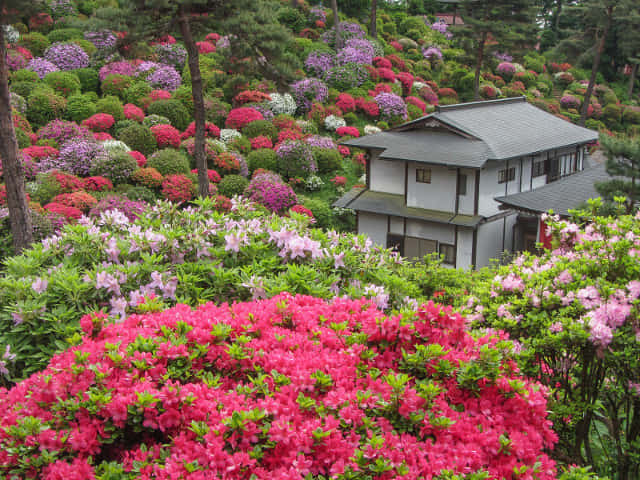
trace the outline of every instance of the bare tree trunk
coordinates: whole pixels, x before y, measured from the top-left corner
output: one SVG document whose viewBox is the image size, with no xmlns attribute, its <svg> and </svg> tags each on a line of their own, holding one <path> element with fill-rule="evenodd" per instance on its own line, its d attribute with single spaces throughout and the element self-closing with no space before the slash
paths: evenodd
<svg viewBox="0 0 640 480">
<path fill-rule="evenodd" d="M 605 47 L 606 38 L 611 27 L 614 6 L 607 7 L 607 23 L 600 37 L 597 41 L 595 54 L 592 66 L 592 70 L 587 89 L 584 98 L 579 123 L 580 127 L 585 125 L 591 98 L 595 84 L 597 75 L 599 68 L 601 57 Z"/>
<path fill-rule="evenodd" d="M 0 156 L 2 160 L 3 172 L 5 183 L 14 251 L 18 255 L 33 242 L 32 222 L 25 191 L 24 173 L 21 161 L 18 154 L 18 146 L 11 114 L 10 95 L 8 84 L 8 66 L 6 62 L 7 53 L 4 30 L 0 25 Z"/>
<path fill-rule="evenodd" d="M 639 64 L 637 63 L 633 63 L 630 76 L 628 90 L 628 97 L 630 101 L 631 99 L 634 88 L 638 70 Z"/>
<path fill-rule="evenodd" d="M 487 38 L 487 32 L 483 33 L 478 45 L 476 60 L 475 76 L 474 83 L 474 100 L 480 100 L 479 88 L 481 68 L 482 68 L 484 54 L 484 50 Z"/>
<path fill-rule="evenodd" d="M 377 38 L 377 0 L 372 0 L 371 7 L 370 23 L 369 28 L 369 33 L 371 37 L 376 38 Z"/>
<path fill-rule="evenodd" d="M 202 79 L 199 66 L 199 53 L 191 31 L 188 15 L 182 6 L 179 9 L 179 22 L 182 36 L 188 55 L 188 62 L 191 76 L 192 90 L 192 94 L 194 105 L 195 134 L 194 151 L 194 155 L 196 166 L 198 173 L 198 189 L 200 198 L 206 198 L 209 194 L 209 183 L 205 151 L 205 108 L 204 104 Z"/>
<path fill-rule="evenodd" d="M 556 10 L 554 15 L 554 19 L 552 29 L 556 35 L 559 30 L 559 23 L 561 12 L 562 12 L 563 0 L 557 0 L 556 3 Z"/>
<path fill-rule="evenodd" d="M 335 42 L 335 49 L 338 50 L 341 48 L 341 37 L 339 29 L 339 17 L 338 13 L 337 0 L 332 0 L 331 3 L 332 11 L 334 20 Z"/>
</svg>

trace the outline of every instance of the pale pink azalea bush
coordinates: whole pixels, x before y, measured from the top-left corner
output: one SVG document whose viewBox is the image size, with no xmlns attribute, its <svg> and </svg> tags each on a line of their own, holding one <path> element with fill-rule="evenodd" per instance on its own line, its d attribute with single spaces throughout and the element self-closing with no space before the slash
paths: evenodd
<svg viewBox="0 0 640 480">
<path fill-rule="evenodd" d="M 324 478 L 343 479 L 444 478 L 443 470 L 463 474 L 486 472 L 489 478 L 511 478 L 547 480 L 555 479 L 555 465 L 543 451 L 556 440 L 546 416 L 545 389 L 520 376 L 510 356 L 510 344 L 495 334 L 475 339 L 464 330 L 464 318 L 430 302 L 414 313 L 387 317 L 367 301 L 336 298 L 332 302 L 284 293 L 269 300 L 218 306 L 209 303 L 194 310 L 183 304 L 159 313 L 132 315 L 121 324 L 104 325 L 104 316 L 87 314 L 81 321 L 85 334 L 80 345 L 54 357 L 48 367 L 7 391 L 0 391 L 0 473 L 17 478 L 84 480 L 119 474 L 119 478 L 156 479 L 285 479 Z M 143 299 L 138 309 L 155 310 L 154 299 Z"/>
</svg>

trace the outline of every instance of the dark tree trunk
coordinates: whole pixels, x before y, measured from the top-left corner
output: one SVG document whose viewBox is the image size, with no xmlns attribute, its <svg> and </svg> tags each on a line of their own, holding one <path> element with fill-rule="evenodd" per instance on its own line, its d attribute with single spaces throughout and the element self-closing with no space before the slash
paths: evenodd
<svg viewBox="0 0 640 480">
<path fill-rule="evenodd" d="M 191 76 L 192 90 L 192 94 L 194 105 L 195 134 L 194 151 L 194 155 L 196 166 L 198 173 L 198 189 L 200 198 L 206 198 L 209 194 L 209 183 L 205 151 L 205 108 L 204 104 L 202 79 L 199 66 L 199 53 L 191 31 L 188 15 L 181 6 L 179 12 L 179 20 L 181 32 L 188 55 L 188 62 Z"/>
<path fill-rule="evenodd" d="M 335 47 L 336 51 L 340 49 L 342 45 L 341 42 L 341 37 L 339 29 L 339 17 L 338 13 L 337 0 L 331 0 L 331 6 L 334 20 L 335 42 Z"/>
<path fill-rule="evenodd" d="M 377 38 L 377 0 L 372 0 L 371 7 L 371 9 L 369 31 L 370 36 L 374 38 Z"/>
<path fill-rule="evenodd" d="M 628 97 L 630 101 L 631 99 L 634 88 L 638 70 L 639 65 L 638 63 L 634 63 L 632 67 L 629 81 L 628 92 Z"/>
<path fill-rule="evenodd" d="M 606 38 L 611 27 L 614 7 L 611 6 L 607 8 L 607 22 L 601 35 L 597 40 L 595 54 L 588 86 L 584 98 L 579 123 L 580 127 L 585 125 L 591 98 L 595 84 L 601 58 L 603 52 L 605 47 Z"/>
<path fill-rule="evenodd" d="M 485 46 L 487 39 L 487 34 L 485 31 L 479 41 L 476 57 L 476 63 L 474 85 L 474 99 L 479 101 L 480 97 L 479 91 L 480 75 L 484 57 L 484 52 Z"/>
<path fill-rule="evenodd" d="M 555 11 L 552 29 L 556 36 L 559 30 L 559 23 L 561 12 L 562 12 L 563 0 L 557 0 L 556 3 L 556 11 Z"/>
<path fill-rule="evenodd" d="M 24 174 L 22 164 L 18 154 L 18 147 L 12 120 L 9 89 L 8 84 L 8 66 L 6 62 L 7 51 L 5 41 L 4 29 L 0 27 L 0 156 L 2 160 L 3 174 L 5 182 L 7 199 L 14 251 L 18 255 L 33 242 L 31 217 L 25 192 Z"/>
</svg>

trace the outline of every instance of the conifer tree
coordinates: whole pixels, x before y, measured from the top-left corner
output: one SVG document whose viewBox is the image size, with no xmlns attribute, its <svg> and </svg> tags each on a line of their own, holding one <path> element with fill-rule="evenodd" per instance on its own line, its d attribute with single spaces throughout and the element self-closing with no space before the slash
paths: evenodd
<svg viewBox="0 0 640 480">
<path fill-rule="evenodd" d="M 640 199 L 640 140 L 623 137 L 611 137 L 607 135 L 601 135 L 600 142 L 607 159 L 606 164 L 606 171 L 613 178 L 605 182 L 601 182 L 596 185 L 597 190 L 606 200 L 611 201 L 616 197 L 626 197 L 625 202 L 627 213 L 632 213 L 637 203 Z"/>
<path fill-rule="evenodd" d="M 461 15 L 464 21 L 464 25 L 452 27 L 452 32 L 473 52 L 475 65 L 474 96 L 479 99 L 480 74 L 487 57 L 488 49 L 491 44 L 497 44 L 500 51 L 506 51 L 526 45 L 532 46 L 536 41 L 533 3 L 528 0 L 462 0 L 460 6 Z"/>
</svg>

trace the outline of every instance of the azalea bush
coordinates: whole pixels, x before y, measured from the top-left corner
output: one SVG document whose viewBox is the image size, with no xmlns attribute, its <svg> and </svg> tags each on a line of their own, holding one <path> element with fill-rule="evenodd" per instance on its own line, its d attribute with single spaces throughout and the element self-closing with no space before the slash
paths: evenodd
<svg viewBox="0 0 640 480">
<path fill-rule="evenodd" d="M 548 222 L 554 235 L 554 248 L 539 257 L 526 254 L 499 270 L 492 282 L 473 282 L 471 298 L 464 309 L 476 327 L 490 327 L 504 330 L 521 343 L 520 364 L 527 374 L 538 378 L 553 390 L 550 403 L 555 430 L 559 435 L 558 456 L 574 462 L 593 464 L 598 472 L 620 479 L 637 478 L 640 473 L 640 370 L 638 366 L 640 355 L 638 308 L 640 304 L 640 265 L 637 258 L 640 253 L 640 222 L 638 217 L 624 216 L 613 218 L 587 216 L 583 226 L 549 217 Z"/>
<path fill-rule="evenodd" d="M 309 217 L 302 215 L 281 218 L 251 204 L 235 201 L 230 213 L 218 213 L 214 199 L 196 201 L 198 206 L 181 210 L 169 203 L 160 203 L 143 214 L 141 204 L 108 196 L 91 209 L 90 218 L 83 218 L 19 256 L 7 259 L 0 280 L 0 348 L 9 347 L 18 356 L 10 367 L 7 380 L 23 377 L 43 367 L 52 354 L 79 340 L 79 319 L 85 313 L 100 309 L 114 318 L 120 318 L 133 311 L 140 298 L 152 294 L 169 306 L 179 302 L 194 305 L 207 301 L 231 301 L 274 296 L 283 291 L 308 294 L 323 298 L 346 294 L 358 298 L 364 296 L 372 299 L 381 308 L 398 308 L 420 297 L 420 289 L 413 283 L 405 280 L 402 272 L 409 266 L 394 253 L 374 247 L 366 237 L 308 229 Z"/>
<path fill-rule="evenodd" d="M 356 479 L 379 478 L 520 478 L 555 479 L 554 462 L 543 452 L 556 440 L 546 415 L 545 389 L 520 376 L 510 352 L 510 344 L 495 334 L 475 339 L 464 331 L 464 318 L 430 302 L 414 312 L 388 317 L 366 300 L 335 299 L 331 302 L 283 293 L 270 300 L 216 306 L 210 302 L 194 310 L 183 304 L 162 312 L 131 315 L 122 324 L 105 325 L 104 314 L 88 314 L 80 320 L 84 334 L 79 345 L 53 358 L 48 368 L 0 394 L 3 407 L 0 417 L 0 473 L 7 477 L 82 480 L 90 478 L 207 478 L 212 475 L 228 479 L 315 478 Z M 162 305 L 150 295 L 135 302 L 138 312 L 157 311 Z"/>
</svg>

